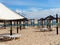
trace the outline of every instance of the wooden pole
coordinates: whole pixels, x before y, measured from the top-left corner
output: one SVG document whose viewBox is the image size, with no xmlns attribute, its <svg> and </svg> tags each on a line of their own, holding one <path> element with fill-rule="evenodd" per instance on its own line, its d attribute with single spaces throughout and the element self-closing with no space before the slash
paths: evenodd
<svg viewBox="0 0 60 45">
<path fill-rule="evenodd" d="M 12 21 L 10 21 L 11 26 L 10 31 L 10 35 L 12 35 Z"/>
<path fill-rule="evenodd" d="M 56 14 L 56 23 L 58 23 L 58 14 Z M 58 24 L 56 27 L 56 33 L 58 36 Z"/>
<path fill-rule="evenodd" d="M 35 18 L 33 21 L 33 26 L 37 26 L 35 24 Z"/>
<path fill-rule="evenodd" d="M 48 27 L 48 19 L 47 21 L 47 29 Z"/>
<path fill-rule="evenodd" d="M 17 22 L 17 34 L 18 32 L 18 20 Z"/>
<path fill-rule="evenodd" d="M 20 31 L 21 29 L 21 21 L 19 22 L 20 26 Z"/>
</svg>

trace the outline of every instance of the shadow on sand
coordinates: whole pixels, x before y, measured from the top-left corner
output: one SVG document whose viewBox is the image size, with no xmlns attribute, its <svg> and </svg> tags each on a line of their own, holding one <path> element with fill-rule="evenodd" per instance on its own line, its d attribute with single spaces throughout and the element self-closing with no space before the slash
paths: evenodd
<svg viewBox="0 0 60 45">
<path fill-rule="evenodd" d="M 55 31 L 53 30 L 49 31 L 51 30 L 47 30 L 41 31 L 43 30 L 38 30 L 33 32 L 50 32 Z"/>
<path fill-rule="evenodd" d="M 0 38 L 0 42 L 4 42 L 11 41 L 14 39 L 9 38 L 11 39 L 7 38 Z"/>
</svg>

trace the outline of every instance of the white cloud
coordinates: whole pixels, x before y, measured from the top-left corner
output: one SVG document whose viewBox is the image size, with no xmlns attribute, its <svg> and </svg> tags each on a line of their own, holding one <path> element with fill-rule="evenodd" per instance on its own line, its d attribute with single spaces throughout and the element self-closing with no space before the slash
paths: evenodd
<svg viewBox="0 0 60 45">
<path fill-rule="evenodd" d="M 42 8 L 32 8 L 34 7 L 30 8 L 27 10 L 34 12 L 36 12 L 42 10 Z"/>
<path fill-rule="evenodd" d="M 29 10 L 27 9 L 28 10 L 23 10 L 23 12 L 25 15 L 25 17 L 30 18 L 40 18 L 45 17 L 49 15 L 57 16 L 55 15 L 58 14 L 60 15 L 60 8 L 58 8 L 46 9 L 45 10 L 40 8 L 30 8 Z M 32 11 L 29 11 L 30 10 Z"/>
<path fill-rule="evenodd" d="M 18 13 L 22 13 L 22 10 L 16 9 L 17 14 Z"/>
</svg>

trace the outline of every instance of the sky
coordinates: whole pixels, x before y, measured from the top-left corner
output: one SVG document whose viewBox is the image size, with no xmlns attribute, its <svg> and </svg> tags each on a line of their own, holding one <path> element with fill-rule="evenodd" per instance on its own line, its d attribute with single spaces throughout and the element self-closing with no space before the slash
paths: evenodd
<svg viewBox="0 0 60 45">
<path fill-rule="evenodd" d="M 51 15 L 55 16 L 56 14 L 60 15 L 60 0 L 0 0 L 0 2 L 7 6 L 9 8 L 19 13 L 28 18 L 43 18 L 49 15 Z"/>
</svg>

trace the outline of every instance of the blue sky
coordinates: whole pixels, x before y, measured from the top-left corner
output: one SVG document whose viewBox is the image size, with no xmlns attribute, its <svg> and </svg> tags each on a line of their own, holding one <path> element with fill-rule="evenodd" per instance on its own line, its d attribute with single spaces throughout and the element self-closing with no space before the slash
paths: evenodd
<svg viewBox="0 0 60 45">
<path fill-rule="evenodd" d="M 52 10 L 54 13 L 53 14 L 58 13 L 59 10 L 60 9 L 60 0 L 0 0 L 0 2 L 1 2 L 11 9 L 15 11 L 18 10 L 18 12 L 20 12 L 20 13 L 23 12 L 25 15 L 23 15 L 30 18 L 41 18 L 41 17 L 45 17 L 45 15 L 50 15 L 50 13 L 52 13 L 51 11 Z M 57 10 L 57 12 L 54 12 L 55 11 Z M 42 12 L 40 13 L 40 12 Z M 45 13 L 47 13 L 45 14 Z M 41 16 L 41 15 L 43 15 Z M 39 13 L 38 13 L 39 12 Z M 49 12 L 50 12 L 50 13 Z M 37 13 L 38 13 L 38 14 Z M 43 14 L 44 13 L 44 14 Z M 49 14 L 48 14 L 49 13 Z"/>
<path fill-rule="evenodd" d="M 59 8 L 60 6 L 60 0 L 0 0 L 1 3 L 2 1 L 5 5 L 14 10 L 17 8 L 20 9 L 25 9 L 33 7 L 36 8 L 41 8 L 45 9 L 54 8 Z"/>
</svg>

